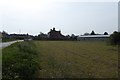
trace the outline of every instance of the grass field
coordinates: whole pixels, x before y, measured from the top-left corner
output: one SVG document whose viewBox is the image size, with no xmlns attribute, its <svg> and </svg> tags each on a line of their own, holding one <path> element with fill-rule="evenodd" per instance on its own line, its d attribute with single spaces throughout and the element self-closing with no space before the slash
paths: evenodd
<svg viewBox="0 0 120 80">
<path fill-rule="evenodd" d="M 34 42 L 36 45 L 36 49 L 39 54 L 38 53 L 39 58 L 39 62 L 41 66 L 41 70 L 39 70 L 39 78 L 117 78 L 118 76 L 118 52 L 117 47 L 108 45 L 104 42 L 90 42 L 72 41 L 34 41 Z"/>
</svg>

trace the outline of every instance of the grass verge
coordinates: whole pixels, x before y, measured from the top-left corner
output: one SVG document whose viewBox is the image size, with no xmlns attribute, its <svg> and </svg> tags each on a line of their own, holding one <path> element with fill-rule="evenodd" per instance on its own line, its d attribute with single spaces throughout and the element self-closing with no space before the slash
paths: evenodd
<svg viewBox="0 0 120 80">
<path fill-rule="evenodd" d="M 26 80 L 33 79 L 37 76 L 36 72 L 39 68 L 38 59 L 37 61 L 38 57 L 37 59 L 37 53 L 35 49 L 35 45 L 31 42 L 19 42 L 21 43 L 17 43 L 10 45 L 12 46 L 7 47 L 2 50 L 2 75 L 3 80 L 9 79 L 14 80 L 12 79 L 22 80 Z"/>
</svg>

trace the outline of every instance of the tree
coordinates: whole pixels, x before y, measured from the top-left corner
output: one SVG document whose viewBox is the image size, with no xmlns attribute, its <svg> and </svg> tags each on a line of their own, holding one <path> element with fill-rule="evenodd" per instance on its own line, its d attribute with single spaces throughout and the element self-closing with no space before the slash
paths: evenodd
<svg viewBox="0 0 120 80">
<path fill-rule="evenodd" d="M 85 34 L 84 32 L 84 35 L 88 35 L 90 34 L 86 32 Z"/>
<path fill-rule="evenodd" d="M 95 32 L 93 31 L 92 30 L 91 35 L 95 35 Z"/>
<path fill-rule="evenodd" d="M 77 40 L 77 36 L 73 34 L 71 34 L 71 38 L 70 36 L 71 40 Z"/>
<path fill-rule="evenodd" d="M 39 39 L 43 40 L 47 39 L 48 35 L 41 32 L 40 33 L 38 36 Z"/>
<path fill-rule="evenodd" d="M 108 33 L 106 32 L 104 32 L 104 35 L 108 35 Z"/>
<path fill-rule="evenodd" d="M 70 34 L 72 35 L 70 36 L 74 38 L 76 36 L 74 34 Z"/>
<path fill-rule="evenodd" d="M 8 35 L 9 34 L 5 31 L 3 31 L 2 34 L 3 37 Z"/>
<path fill-rule="evenodd" d="M 110 43 L 113 45 L 120 45 L 120 32 L 115 31 L 114 33 L 110 35 Z"/>
</svg>

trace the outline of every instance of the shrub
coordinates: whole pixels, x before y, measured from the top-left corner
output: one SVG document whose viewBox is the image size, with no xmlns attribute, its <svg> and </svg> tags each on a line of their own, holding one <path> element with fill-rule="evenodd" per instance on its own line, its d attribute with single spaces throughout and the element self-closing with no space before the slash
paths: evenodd
<svg viewBox="0 0 120 80">
<path fill-rule="evenodd" d="M 31 79 L 30 80 L 35 78 L 36 74 L 35 76 L 37 70 L 39 69 L 38 59 L 37 57 L 37 53 L 35 49 L 35 45 L 31 42 L 20 42 L 22 43 L 18 43 L 14 44 L 11 46 L 4 49 L 3 50 L 3 63 L 2 67 L 3 71 L 2 76 L 3 74 L 3 79 L 10 79 L 12 80 L 16 78 L 18 80 L 27 80 Z"/>
<path fill-rule="evenodd" d="M 114 45 L 120 45 L 120 32 L 116 32 L 116 30 L 114 33 L 110 35 L 110 39 L 109 39 L 111 44 Z"/>
</svg>

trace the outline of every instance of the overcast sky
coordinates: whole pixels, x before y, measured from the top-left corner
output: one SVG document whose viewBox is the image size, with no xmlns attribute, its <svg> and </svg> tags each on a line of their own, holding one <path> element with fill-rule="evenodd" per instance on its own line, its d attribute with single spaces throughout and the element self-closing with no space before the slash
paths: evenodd
<svg viewBox="0 0 120 80">
<path fill-rule="evenodd" d="M 86 33 L 84 32 L 89 32 L 89 33 L 93 30 L 97 33 L 103 33 L 106 31 L 109 33 L 111 33 L 118 30 L 118 4 L 117 0 L 104 0 L 104 2 L 101 0 L 58 0 L 2 0 L 4 1 L 1 0 L 0 5 L 0 31 L 4 30 L 8 32 L 9 33 L 27 33 L 35 35 L 39 34 L 39 32 L 48 33 L 51 28 L 55 27 L 57 31 L 58 30 L 61 30 L 62 34 L 66 35 L 69 34 L 69 35 L 73 34 L 80 35 Z"/>
</svg>

